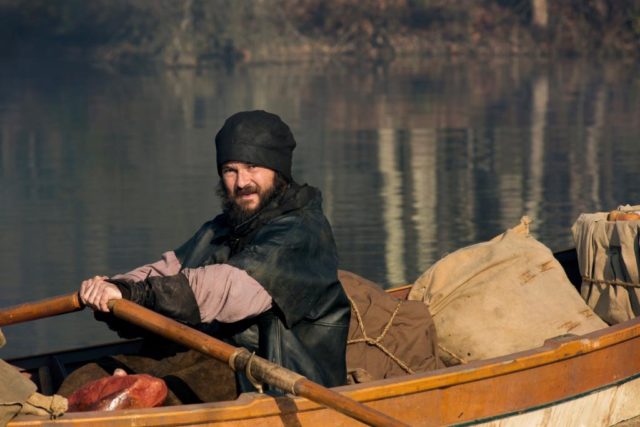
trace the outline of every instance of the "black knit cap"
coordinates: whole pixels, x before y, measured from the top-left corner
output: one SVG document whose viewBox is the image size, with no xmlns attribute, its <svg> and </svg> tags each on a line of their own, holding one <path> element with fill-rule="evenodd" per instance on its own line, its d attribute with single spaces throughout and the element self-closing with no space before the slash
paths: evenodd
<svg viewBox="0 0 640 427">
<path fill-rule="evenodd" d="M 296 145 L 294 138 L 287 124 L 282 121 L 279 116 L 261 110 L 236 113 L 227 119 L 215 138 L 217 154 L 217 164 L 219 176 L 223 164 L 230 161 L 246 162 L 265 167 L 281 173 L 286 180 L 292 182 L 291 169 L 292 153 Z"/>
</svg>

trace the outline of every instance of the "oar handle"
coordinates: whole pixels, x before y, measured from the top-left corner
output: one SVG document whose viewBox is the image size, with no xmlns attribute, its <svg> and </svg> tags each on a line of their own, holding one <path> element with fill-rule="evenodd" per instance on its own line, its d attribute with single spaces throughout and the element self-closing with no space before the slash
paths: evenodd
<svg viewBox="0 0 640 427">
<path fill-rule="evenodd" d="M 367 424 L 373 426 L 405 426 L 407 425 L 378 411 L 311 381 L 305 377 L 250 353 L 245 348 L 237 348 L 214 338 L 211 336 L 182 324 L 127 300 L 120 299 L 109 301 L 109 307 L 115 316 L 164 337 L 229 364 L 233 369 L 247 372 L 254 378 L 260 382 L 270 384 L 290 393 L 304 397 L 338 411 Z"/>
<path fill-rule="evenodd" d="M 81 310 L 85 307 L 80 300 L 78 293 L 75 292 L 70 294 L 60 296 L 31 303 L 27 303 L 0 310 L 0 326 L 4 326 L 11 325 L 27 321 L 39 319 L 63 314 Z"/>
</svg>

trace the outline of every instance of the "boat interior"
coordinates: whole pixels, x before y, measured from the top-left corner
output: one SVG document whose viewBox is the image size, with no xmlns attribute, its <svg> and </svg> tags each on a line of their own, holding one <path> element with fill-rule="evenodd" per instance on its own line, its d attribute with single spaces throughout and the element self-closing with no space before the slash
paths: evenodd
<svg viewBox="0 0 640 427">
<path fill-rule="evenodd" d="M 122 341 L 78 349 L 12 359 L 7 361 L 23 370 L 31 376 L 31 380 L 36 383 L 40 392 L 47 395 L 55 393 L 70 372 L 91 361 L 104 357 L 117 354 L 134 354 L 142 347 L 142 339 L 133 339 L 135 340 Z M 575 248 L 554 253 L 554 255 L 563 267 L 572 284 L 579 290 L 581 280 Z M 388 290 L 395 298 L 406 299 L 410 289 L 410 284 Z"/>
</svg>

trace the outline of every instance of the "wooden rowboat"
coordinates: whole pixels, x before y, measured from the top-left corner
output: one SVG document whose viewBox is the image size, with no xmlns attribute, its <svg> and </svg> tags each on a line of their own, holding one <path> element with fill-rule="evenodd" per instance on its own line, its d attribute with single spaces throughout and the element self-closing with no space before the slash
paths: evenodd
<svg viewBox="0 0 640 427">
<path fill-rule="evenodd" d="M 416 427 L 454 424 L 504 426 L 555 425 L 612 425 L 640 415 L 640 318 L 581 336 L 569 336 L 550 339 L 541 347 L 500 357 L 434 371 L 356 385 L 339 387 L 334 390 Z M 8 424 L 13 427 L 50 425 L 115 426 L 145 425 L 286 426 L 340 426 L 363 425 L 356 421 L 304 398 L 294 397 L 275 398 L 254 393 L 242 395 L 234 401 L 108 412 L 69 413 L 54 421 L 32 416 L 20 416 Z M 140 343 L 134 341 L 34 357 L 15 359 L 10 362 L 33 372 L 45 393 L 50 392 L 67 371 L 99 356 L 130 351 Z M 580 281 L 574 250 L 555 254 L 576 286 Z M 409 285 L 389 291 L 397 297 L 406 298 Z"/>
</svg>

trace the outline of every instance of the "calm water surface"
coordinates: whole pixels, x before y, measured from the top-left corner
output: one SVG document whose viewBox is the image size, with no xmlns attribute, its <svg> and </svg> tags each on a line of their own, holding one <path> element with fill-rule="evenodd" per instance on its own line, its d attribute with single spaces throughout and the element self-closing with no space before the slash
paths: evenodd
<svg viewBox="0 0 640 427">
<path fill-rule="evenodd" d="M 226 117 L 239 110 L 264 109 L 278 113 L 291 125 L 299 145 L 294 154 L 294 178 L 323 190 L 325 211 L 333 226 L 342 266 L 386 286 L 411 282 L 441 256 L 456 249 L 489 238 L 518 223 L 522 215 L 533 217 L 532 232 L 537 238 L 555 250 L 572 246 L 570 227 L 580 212 L 608 210 L 625 203 L 640 203 L 640 68 L 639 64 L 570 62 L 544 64 L 527 61 L 453 62 L 434 60 L 420 63 L 395 63 L 387 68 L 351 68 L 337 64 L 321 65 L 255 66 L 230 70 L 115 71 L 67 65 L 2 63 L 0 77 L 0 307 L 72 292 L 84 278 L 97 274 L 114 274 L 157 259 L 163 251 L 177 247 L 219 210 L 213 137 Z M 112 341 L 117 337 L 87 312 L 5 328 L 8 344 L 0 353 L 3 358 Z"/>
</svg>

